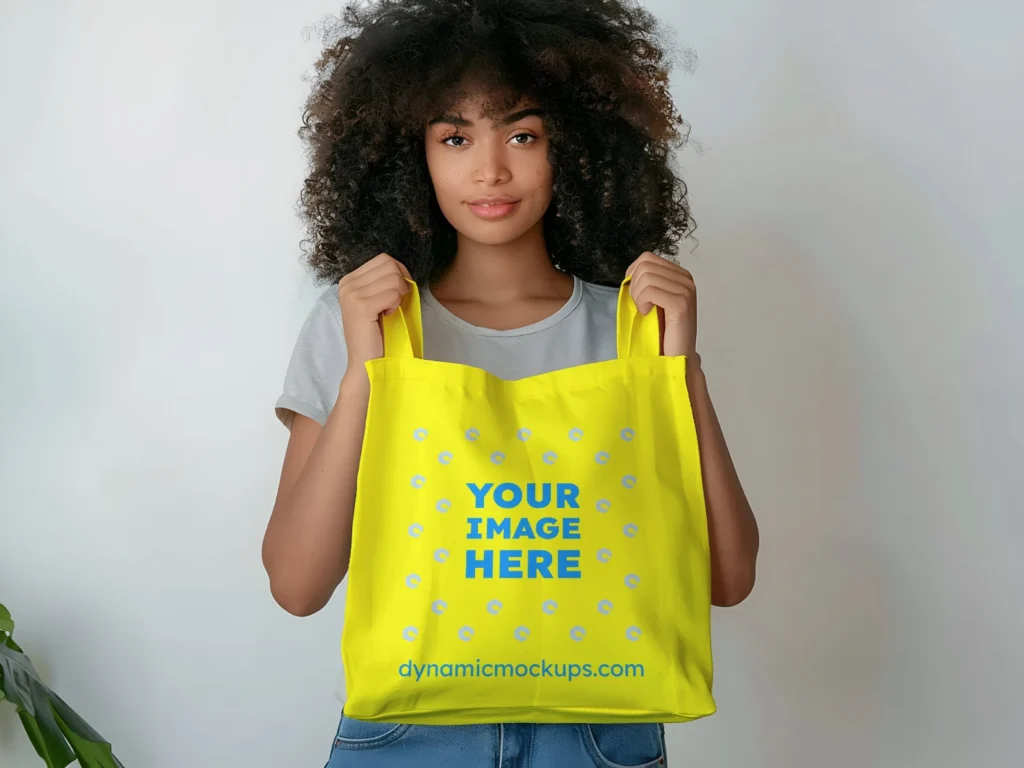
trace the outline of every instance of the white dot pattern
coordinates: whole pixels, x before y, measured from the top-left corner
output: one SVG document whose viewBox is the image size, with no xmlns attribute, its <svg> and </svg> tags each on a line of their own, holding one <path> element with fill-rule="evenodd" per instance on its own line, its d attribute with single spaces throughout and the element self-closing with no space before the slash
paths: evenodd
<svg viewBox="0 0 1024 768">
<path fill-rule="evenodd" d="M 433 599 L 428 606 L 435 616 L 444 617 L 450 605 L 443 599 Z M 612 600 L 603 599 L 596 603 L 596 613 L 607 618 L 615 612 Z M 478 631 L 466 623 L 457 628 L 457 637 L 468 644 Z M 568 629 L 569 637 L 576 642 L 583 642 L 587 635 L 587 627 L 577 624 Z M 555 617 L 558 612 L 558 603 L 550 599 L 542 601 L 541 610 L 543 616 Z M 517 642 L 527 642 L 531 636 L 531 629 L 525 625 L 518 625 L 512 633 Z M 486 613 L 497 617 L 505 607 L 499 599 L 491 599 L 485 604 Z M 450 551 L 442 547 L 434 550 L 433 559 L 439 566 L 447 563 L 451 555 Z M 406 641 L 413 642 L 419 638 L 420 628 L 410 624 L 401 632 Z M 612 550 L 602 546 L 596 552 L 596 560 L 602 564 L 609 564 L 613 556 Z M 625 575 L 623 584 L 632 591 L 640 587 L 640 577 L 633 572 Z M 426 530 L 424 524 L 414 523 L 408 526 L 408 535 L 415 540 L 422 537 Z M 639 536 L 639 526 L 630 522 L 623 525 L 622 534 L 632 540 Z M 632 642 L 637 642 L 643 634 L 640 627 L 632 625 L 625 629 L 625 637 Z M 603 515 L 611 513 L 612 503 L 606 497 L 595 502 L 596 511 Z M 546 449 L 540 457 L 544 464 L 553 465 L 559 460 L 558 452 Z M 419 574 L 411 573 L 405 577 L 405 585 L 411 589 L 416 589 L 423 583 Z M 566 437 L 575 444 L 583 441 L 585 431 L 576 427 L 568 431 Z M 436 454 L 438 463 L 443 466 L 451 465 L 454 457 L 452 452 L 446 450 Z M 599 465 L 609 464 L 613 458 L 607 450 L 601 450 L 592 456 Z M 507 459 L 506 453 L 497 450 L 490 452 L 490 462 L 495 465 L 502 465 Z M 471 443 L 480 441 L 482 435 L 477 428 L 467 428 L 464 433 L 466 440 Z M 621 476 L 621 485 L 628 489 L 634 488 L 639 480 L 632 473 Z M 422 426 L 413 431 L 413 438 L 418 442 L 426 442 L 430 431 Z M 517 430 L 516 438 L 524 444 L 534 436 L 530 429 L 523 427 Z M 453 507 L 450 499 L 442 498 L 435 505 L 437 512 L 446 513 Z M 636 438 L 635 430 L 627 427 L 619 431 L 622 441 L 631 442 Z M 421 488 L 427 484 L 427 476 L 418 473 L 411 478 L 412 487 Z"/>
</svg>

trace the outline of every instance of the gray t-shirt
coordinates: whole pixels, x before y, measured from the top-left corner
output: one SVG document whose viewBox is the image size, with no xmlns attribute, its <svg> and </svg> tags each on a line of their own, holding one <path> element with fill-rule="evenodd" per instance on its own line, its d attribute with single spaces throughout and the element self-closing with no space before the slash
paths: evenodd
<svg viewBox="0 0 1024 768">
<path fill-rule="evenodd" d="M 568 367 L 611 359 L 616 356 L 616 316 L 618 289 L 585 282 L 575 276 L 572 295 L 560 309 L 543 320 L 516 329 L 496 330 L 473 325 L 455 315 L 438 302 L 426 287 L 421 289 L 424 358 L 469 365 L 483 369 L 502 379 L 513 380 Z M 293 412 L 301 413 L 323 425 L 336 401 L 341 378 L 345 371 L 347 358 L 336 285 L 330 285 L 320 295 L 302 326 L 285 375 L 283 390 L 275 406 L 276 416 L 289 429 Z M 336 691 L 340 700 L 344 701 L 344 681 L 340 679 Z"/>
</svg>

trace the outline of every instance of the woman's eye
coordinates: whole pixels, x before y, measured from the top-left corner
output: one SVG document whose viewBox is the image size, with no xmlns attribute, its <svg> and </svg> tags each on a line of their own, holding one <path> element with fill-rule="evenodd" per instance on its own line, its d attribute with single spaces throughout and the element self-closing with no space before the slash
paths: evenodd
<svg viewBox="0 0 1024 768">
<path fill-rule="evenodd" d="M 519 145 L 526 145 L 532 142 L 528 140 L 536 140 L 536 137 L 528 133 L 522 133 L 514 136 L 512 140 Z M 456 144 L 451 144 L 447 143 L 457 140 L 461 142 L 465 142 L 465 137 L 456 134 L 445 138 L 440 142 L 443 144 L 454 147 L 460 147 L 464 145 L 462 143 Z M 524 139 L 528 139 L 525 141 L 517 141 L 520 139 Z"/>
</svg>

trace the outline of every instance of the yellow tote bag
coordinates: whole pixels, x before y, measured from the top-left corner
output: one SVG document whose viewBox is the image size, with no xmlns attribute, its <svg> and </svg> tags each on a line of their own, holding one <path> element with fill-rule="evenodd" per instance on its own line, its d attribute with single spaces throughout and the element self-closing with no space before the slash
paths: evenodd
<svg viewBox="0 0 1024 768">
<path fill-rule="evenodd" d="M 509 381 L 472 366 L 423 359 L 419 293 L 413 283 L 398 312 L 383 319 L 385 356 L 366 363 L 371 385 L 358 477 L 342 651 L 347 683 L 346 714 L 358 719 L 435 724 L 506 722 L 666 722 L 690 720 L 713 713 L 709 541 L 696 434 L 685 380 L 686 358 L 659 356 L 658 312 L 639 315 L 625 279 L 619 292 L 617 358 Z"/>
</svg>

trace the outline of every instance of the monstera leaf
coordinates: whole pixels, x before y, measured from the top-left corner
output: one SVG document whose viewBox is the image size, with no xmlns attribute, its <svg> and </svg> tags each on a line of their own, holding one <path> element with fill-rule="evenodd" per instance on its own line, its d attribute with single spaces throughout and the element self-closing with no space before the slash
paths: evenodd
<svg viewBox="0 0 1024 768">
<path fill-rule="evenodd" d="M 112 753 L 111 746 L 58 696 L 44 684 L 30 661 L 13 639 L 14 622 L 6 608 L 0 603 L 0 701 L 6 699 L 14 704 L 30 741 L 48 768 L 64 768 L 77 759 L 81 768 L 125 768 Z"/>
</svg>

